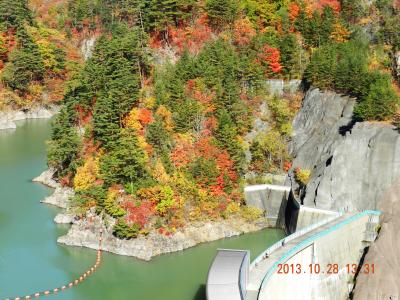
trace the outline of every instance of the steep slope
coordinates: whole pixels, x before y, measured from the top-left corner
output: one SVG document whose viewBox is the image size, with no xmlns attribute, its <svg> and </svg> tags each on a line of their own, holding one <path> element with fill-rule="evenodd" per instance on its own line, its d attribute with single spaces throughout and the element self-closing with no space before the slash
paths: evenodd
<svg viewBox="0 0 400 300">
<path fill-rule="evenodd" d="M 308 92 L 304 100 L 302 108 L 295 118 L 293 126 L 294 132 L 291 150 L 294 157 L 293 168 L 307 169 L 311 171 L 311 175 L 301 199 L 305 205 L 326 209 L 351 211 L 377 208 L 377 202 L 400 174 L 400 136 L 393 126 L 382 123 L 374 123 L 364 122 L 352 124 L 352 110 L 355 101 L 349 97 L 345 97 L 329 92 L 324 93 L 316 89 Z M 300 188 L 291 172 L 292 184 L 295 189 Z"/>
<path fill-rule="evenodd" d="M 357 278 L 353 299 L 358 300 L 362 300 L 367 299 L 371 300 L 390 299 L 397 299 L 400 295 L 400 286 L 399 282 L 400 274 L 400 262 L 398 258 L 398 254 L 400 249 L 400 234 L 399 230 L 400 226 L 400 205 L 399 207 L 400 198 L 399 194 L 400 190 L 400 182 L 398 179 L 388 191 L 379 203 L 379 209 L 384 212 L 381 231 L 378 240 L 370 247 L 363 263 L 371 265 L 374 264 L 375 268 L 375 274 L 364 274 L 362 271 Z"/>
<path fill-rule="evenodd" d="M 301 109 L 295 118 L 293 126 L 294 132 L 291 150 L 294 157 L 293 167 L 290 173 L 290 180 L 293 188 L 299 191 L 300 197 L 304 205 L 327 209 L 352 211 L 370 209 L 378 209 L 383 212 L 382 226 L 378 239 L 370 248 L 363 263 L 375 264 L 375 274 L 359 273 L 353 299 L 398 299 L 400 288 L 398 278 L 400 278 L 398 254 L 400 250 L 399 234 L 400 220 L 399 192 L 400 188 L 400 135 L 394 127 L 388 124 L 364 122 L 352 124 L 352 111 L 355 100 L 330 92 L 322 92 L 317 89 L 312 89 L 306 95 Z M 302 187 L 296 181 L 295 168 L 309 169 L 311 174 L 307 185 Z"/>
</svg>

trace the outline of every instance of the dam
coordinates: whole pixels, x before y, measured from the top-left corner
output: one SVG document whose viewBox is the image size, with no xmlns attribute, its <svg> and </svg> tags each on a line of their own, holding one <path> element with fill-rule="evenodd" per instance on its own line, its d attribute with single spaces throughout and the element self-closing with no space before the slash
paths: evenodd
<svg viewBox="0 0 400 300">
<path fill-rule="evenodd" d="M 252 187 L 244 190 L 251 193 L 252 205 L 276 208 L 276 204 L 281 198 L 283 208 L 274 210 L 277 216 L 266 215 L 272 217 L 272 224 L 284 224 L 289 235 L 268 248 L 250 263 L 246 249 L 220 249 L 210 268 L 206 287 L 208 300 L 226 300 L 230 299 L 247 300 L 265 300 L 272 299 L 276 300 L 297 299 L 301 300 L 324 299 L 347 299 L 354 286 L 354 278 L 358 272 L 373 274 L 375 265 L 358 266 L 366 248 L 376 239 L 381 213 L 378 211 L 368 210 L 360 212 L 335 212 L 306 207 L 299 204 L 288 189 L 269 185 Z M 271 200 L 271 194 L 273 203 L 265 203 Z M 253 197 L 256 190 L 258 197 Z"/>
</svg>

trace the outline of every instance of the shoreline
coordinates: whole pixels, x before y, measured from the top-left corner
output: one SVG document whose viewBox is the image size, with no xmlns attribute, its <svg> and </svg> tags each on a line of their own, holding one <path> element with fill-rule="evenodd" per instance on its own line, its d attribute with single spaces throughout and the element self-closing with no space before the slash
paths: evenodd
<svg viewBox="0 0 400 300">
<path fill-rule="evenodd" d="M 55 217 L 54 222 L 58 224 L 72 224 L 66 235 L 58 237 L 57 242 L 64 245 L 88 248 L 98 250 L 98 243 L 101 229 L 103 232 L 103 239 L 102 250 L 120 255 L 135 257 L 142 260 L 149 261 L 154 257 L 163 254 L 175 252 L 190 248 L 202 243 L 215 241 L 221 239 L 257 231 L 269 227 L 268 221 L 264 218 L 254 222 L 249 222 L 241 218 L 234 217 L 213 221 L 202 221 L 192 222 L 183 228 L 179 228 L 176 232 L 169 236 L 158 233 L 154 228 L 148 235 L 140 235 L 136 238 L 129 240 L 121 240 L 112 235 L 112 226 L 115 220 L 108 216 L 103 218 L 89 211 L 84 219 L 78 220 L 75 215 L 68 212 L 68 198 L 73 195 L 73 189 L 62 187 L 53 178 L 54 170 L 49 169 L 45 171 L 40 175 L 31 181 L 40 183 L 54 189 L 54 193 L 39 202 L 56 206 L 64 210 Z"/>
<path fill-rule="evenodd" d="M 12 110 L 0 111 L 0 130 L 14 129 L 18 128 L 15 122 L 23 120 L 32 119 L 47 119 L 51 118 L 59 112 L 59 106 L 53 105 L 47 107 L 41 106 L 37 106 L 28 110 Z"/>
</svg>

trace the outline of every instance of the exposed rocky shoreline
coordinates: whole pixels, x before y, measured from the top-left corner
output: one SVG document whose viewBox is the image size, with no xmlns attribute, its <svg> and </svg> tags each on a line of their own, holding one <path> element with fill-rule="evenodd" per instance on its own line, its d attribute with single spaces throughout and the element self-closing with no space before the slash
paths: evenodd
<svg viewBox="0 0 400 300">
<path fill-rule="evenodd" d="M 50 118 L 57 114 L 59 110 L 58 106 L 54 106 L 46 107 L 39 106 L 28 110 L 17 110 L 0 111 L 0 130 L 9 129 L 14 129 L 17 127 L 15 122 L 17 121 L 29 119 L 45 119 Z"/>
<path fill-rule="evenodd" d="M 121 240 L 113 236 L 112 231 L 112 226 L 106 227 L 105 223 L 112 225 L 113 219 L 106 219 L 106 222 L 99 216 L 89 213 L 86 218 L 82 220 L 74 221 L 68 233 L 64 236 L 59 237 L 57 241 L 60 243 L 72 246 L 80 246 L 94 249 L 98 249 L 99 231 L 103 228 L 103 241 L 102 250 L 121 255 L 131 256 L 148 261 L 153 257 L 162 254 L 180 251 L 194 246 L 200 243 L 209 242 L 228 237 L 236 236 L 241 234 L 259 230 L 267 226 L 267 222 L 255 223 L 248 223 L 241 219 L 236 220 L 232 218 L 228 220 L 201 222 L 192 223 L 179 230 L 171 236 L 167 236 L 160 234 L 155 231 L 151 231 L 147 236 L 141 235 L 134 239 L 130 240 Z"/>
<path fill-rule="evenodd" d="M 136 239 L 128 240 L 121 240 L 113 236 L 112 231 L 112 227 L 114 219 L 107 217 L 103 218 L 97 215 L 92 212 L 88 212 L 86 218 L 82 219 L 77 218 L 68 208 L 68 203 L 69 197 L 73 195 L 73 189 L 61 187 L 53 178 L 54 170 L 49 169 L 33 180 L 55 189 L 54 193 L 40 202 L 57 206 L 66 210 L 55 217 L 54 221 L 59 224 L 73 224 L 66 235 L 58 238 L 57 242 L 67 245 L 85 247 L 93 249 L 98 249 L 98 245 L 100 229 L 103 229 L 103 239 L 102 250 L 121 255 L 130 256 L 149 261 L 153 257 L 162 254 L 183 250 L 204 242 L 209 242 L 228 237 L 236 236 L 242 234 L 256 231 L 268 227 L 267 221 L 252 222 L 248 222 L 240 218 L 232 218 L 224 220 L 191 223 L 184 228 L 178 230 L 170 236 L 166 236 L 155 231 L 151 231 L 148 235 L 139 235 Z"/>
</svg>

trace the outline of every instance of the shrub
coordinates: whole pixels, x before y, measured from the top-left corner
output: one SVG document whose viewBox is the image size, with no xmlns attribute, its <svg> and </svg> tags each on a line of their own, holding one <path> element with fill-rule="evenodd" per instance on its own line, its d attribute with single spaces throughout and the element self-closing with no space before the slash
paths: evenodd
<svg viewBox="0 0 400 300">
<path fill-rule="evenodd" d="M 136 238 L 139 233 L 140 229 L 139 225 L 135 223 L 131 225 L 128 225 L 124 219 L 120 218 L 114 226 L 113 231 L 113 235 L 119 238 L 120 239 L 129 239 Z"/>
<path fill-rule="evenodd" d="M 248 221 L 254 221 L 258 219 L 263 215 L 263 211 L 260 209 L 256 207 L 250 206 L 244 206 L 241 211 L 241 213 L 242 217 Z"/>
<path fill-rule="evenodd" d="M 298 168 L 295 169 L 295 178 L 300 184 L 305 185 L 309 182 L 310 177 L 311 173 L 311 171 L 306 169 L 302 169 L 298 167 Z"/>
</svg>

